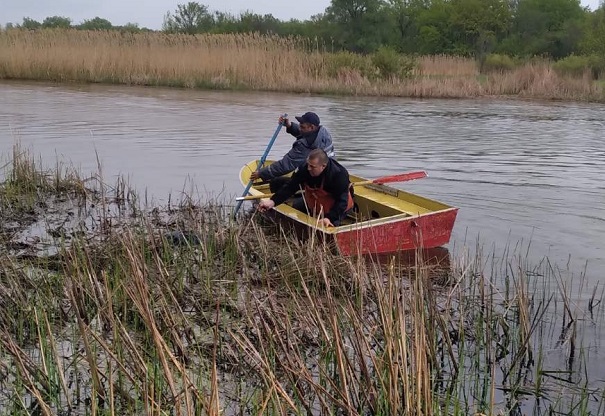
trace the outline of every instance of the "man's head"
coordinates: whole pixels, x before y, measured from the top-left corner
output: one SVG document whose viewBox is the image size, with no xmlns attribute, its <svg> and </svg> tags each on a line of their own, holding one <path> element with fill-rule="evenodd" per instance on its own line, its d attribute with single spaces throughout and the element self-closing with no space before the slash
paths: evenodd
<svg viewBox="0 0 605 416">
<path fill-rule="evenodd" d="M 311 151 L 307 158 L 307 168 L 311 176 L 315 177 L 321 175 L 328 163 L 328 157 L 324 150 L 319 148 Z"/>
<path fill-rule="evenodd" d="M 300 128 L 303 133 L 308 132 L 314 131 L 318 129 L 320 124 L 320 120 L 317 114 L 313 112 L 307 112 L 301 116 L 295 116 L 296 120 L 300 123 Z"/>
</svg>

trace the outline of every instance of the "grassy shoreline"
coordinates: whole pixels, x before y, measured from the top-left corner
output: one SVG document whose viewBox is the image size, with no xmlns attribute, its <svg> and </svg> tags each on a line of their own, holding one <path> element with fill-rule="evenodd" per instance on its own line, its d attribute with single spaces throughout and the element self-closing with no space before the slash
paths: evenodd
<svg viewBox="0 0 605 416">
<path fill-rule="evenodd" d="M 584 327 L 601 327 L 604 315 L 602 289 L 595 288 L 590 299 L 580 299 L 567 280 L 546 263 L 533 269 L 524 258 L 508 253 L 501 259 L 459 256 L 435 268 L 419 252 L 410 265 L 391 255 L 387 260 L 340 257 L 317 241 L 302 242 L 247 215 L 233 221 L 230 206 L 184 197 L 178 204 L 166 207 L 148 207 L 120 181 L 109 187 L 97 173 L 85 178 L 59 163 L 54 171 L 42 171 L 29 155 L 17 147 L 0 188 L 0 290 L 3 294 L 0 312 L 0 386 L 0 414 L 52 414 L 72 412 L 96 415 L 131 414 L 351 414 L 467 415 L 472 414 L 605 414 L 605 384 L 591 369 L 591 342 L 584 335 Z M 47 229 L 34 240 L 26 229 Z M 195 232 L 196 239 L 189 238 L 180 231 Z"/>
<path fill-rule="evenodd" d="M 97 31 L 91 32 L 72 30 L 42 30 L 36 31 L 10 30 L 0 32 L 0 79 L 36 80 L 58 82 L 99 83 L 209 89 L 247 90 L 298 93 L 433 98 L 510 97 L 536 99 L 605 102 L 605 86 L 592 80 L 588 71 L 581 77 L 562 76 L 555 71 L 551 62 L 540 60 L 531 61 L 512 69 L 480 74 L 474 60 L 460 57 L 431 56 L 412 58 L 385 56 L 379 64 L 373 58 L 347 53 L 328 53 L 299 40 L 255 35 L 201 35 L 193 36 L 146 33 L 139 34 Z M 405 76 L 399 76 L 401 67 L 405 69 Z"/>
</svg>

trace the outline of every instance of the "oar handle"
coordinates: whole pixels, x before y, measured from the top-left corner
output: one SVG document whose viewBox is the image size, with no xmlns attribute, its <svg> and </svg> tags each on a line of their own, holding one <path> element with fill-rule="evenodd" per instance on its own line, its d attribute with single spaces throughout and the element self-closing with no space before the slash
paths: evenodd
<svg viewBox="0 0 605 416">
<path fill-rule="evenodd" d="M 265 198 L 269 198 L 274 195 L 273 194 L 273 193 L 269 194 L 251 195 L 246 196 L 236 197 L 235 200 L 238 201 L 245 201 L 256 200 Z"/>
<path fill-rule="evenodd" d="M 270 193 L 268 194 L 250 195 L 246 196 L 236 197 L 235 201 L 245 201 L 262 199 L 271 197 L 275 194 L 274 193 Z M 302 195 L 304 192 L 304 190 L 300 190 L 295 193 L 295 195 Z"/>
</svg>

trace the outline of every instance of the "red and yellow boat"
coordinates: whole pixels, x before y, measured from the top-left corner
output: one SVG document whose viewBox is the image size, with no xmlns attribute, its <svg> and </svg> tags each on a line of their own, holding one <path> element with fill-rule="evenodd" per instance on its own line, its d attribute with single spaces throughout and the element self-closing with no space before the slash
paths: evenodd
<svg viewBox="0 0 605 416">
<path fill-rule="evenodd" d="M 318 223 L 317 219 L 293 208 L 287 202 L 275 207 L 270 214 L 294 224 L 322 234 L 327 240 L 333 240 L 342 255 L 352 255 L 390 253 L 406 250 L 428 249 L 443 246 L 449 242 L 457 214 L 458 208 L 383 184 L 375 182 L 350 174 L 350 181 L 355 184 L 354 193 L 355 211 L 337 227 L 324 227 Z M 253 183 L 248 192 L 251 197 L 257 200 L 270 195 L 269 185 Z M 256 170 L 259 160 L 248 162 L 240 171 L 240 181 L 245 186 L 249 184 L 251 173 Z M 273 162 L 266 160 L 265 165 Z"/>
</svg>

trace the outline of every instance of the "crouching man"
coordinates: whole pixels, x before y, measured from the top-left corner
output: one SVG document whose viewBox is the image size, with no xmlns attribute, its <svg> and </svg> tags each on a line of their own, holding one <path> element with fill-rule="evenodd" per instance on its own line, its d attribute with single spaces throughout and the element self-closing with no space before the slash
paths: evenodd
<svg viewBox="0 0 605 416">
<path fill-rule="evenodd" d="M 266 211 L 284 202 L 299 190 L 304 190 L 303 198 L 296 200 L 292 207 L 311 215 L 320 218 L 320 222 L 325 226 L 339 226 L 349 210 L 353 208 L 354 203 L 350 190 L 349 172 L 343 166 L 333 159 L 329 157 L 323 149 L 314 149 L 309 154 L 305 163 L 295 170 L 290 181 L 276 192 L 270 199 L 262 200 L 258 206 L 259 210 Z"/>
</svg>

